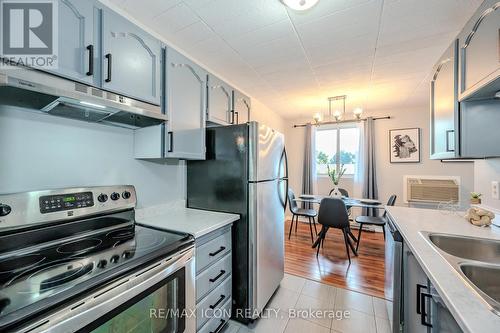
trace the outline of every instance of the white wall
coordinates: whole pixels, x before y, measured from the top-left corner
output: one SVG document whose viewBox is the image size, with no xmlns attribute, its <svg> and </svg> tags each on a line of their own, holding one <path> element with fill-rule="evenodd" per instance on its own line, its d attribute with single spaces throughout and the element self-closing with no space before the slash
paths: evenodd
<svg viewBox="0 0 500 333">
<path fill-rule="evenodd" d="M 286 123 L 284 119 L 276 113 L 260 102 L 256 99 L 252 99 L 252 109 L 251 113 L 250 120 L 257 121 L 266 125 L 282 133 L 285 133 L 286 127 Z"/>
<path fill-rule="evenodd" d="M 496 158 L 494 159 L 479 160 L 475 162 L 474 175 L 475 184 L 474 185 L 474 191 L 477 192 L 482 193 L 482 204 L 489 207 L 496 209 L 500 209 L 500 200 L 493 199 L 491 195 L 491 181 L 500 181 L 500 159 Z"/>
<path fill-rule="evenodd" d="M 376 120 L 375 125 L 375 133 L 376 147 L 375 152 L 377 167 L 377 176 L 379 192 L 379 199 L 385 201 L 392 194 L 396 194 L 398 198 L 397 205 L 403 205 L 403 175 L 437 175 L 460 176 L 462 183 L 462 199 L 464 206 L 468 201 L 469 192 L 474 189 L 474 164 L 461 162 L 445 163 L 429 159 L 429 116 L 427 107 L 423 107 L 406 108 L 369 112 L 370 116 L 391 116 L 390 120 Z M 389 130 L 409 127 L 418 127 L 422 129 L 421 146 L 421 162 L 409 164 L 392 164 L 388 161 L 390 156 L 389 139 Z M 287 145 L 290 164 L 290 186 L 297 192 L 301 192 L 302 184 L 302 169 L 304 149 L 305 128 L 293 128 L 293 124 L 300 124 L 311 120 L 308 119 L 296 119 L 287 123 Z M 319 178 L 317 189 L 318 194 L 327 194 L 332 187 L 328 178 Z M 353 179 L 344 179 L 340 185 L 353 193 Z"/>
<path fill-rule="evenodd" d="M 125 129 L 60 118 L 15 108 L 8 108 L 3 105 L 0 109 L 0 144 L 2 155 L 0 166 L 0 193 L 10 193 L 53 188 L 128 184 L 135 185 L 138 193 L 138 208 L 172 201 L 183 200 L 185 196 L 185 166 L 183 161 L 171 160 L 162 163 L 134 160 L 133 155 L 133 131 Z"/>
<path fill-rule="evenodd" d="M 393 119 L 385 120 L 377 120 L 375 123 L 376 139 L 377 145 L 376 149 L 378 180 L 379 188 L 379 197 L 385 200 L 393 193 L 398 195 L 399 204 L 403 204 L 403 175 L 436 175 L 457 176 L 461 177 L 461 202 L 462 206 L 468 205 L 469 193 L 473 190 L 474 184 L 474 164 L 470 162 L 453 162 L 443 163 L 439 161 L 429 159 L 430 153 L 430 121 L 427 107 L 420 107 L 420 108 L 389 110 L 377 112 L 379 116 L 390 115 Z M 421 128 L 421 163 L 395 164 L 390 164 L 389 129 L 411 128 L 416 127 Z"/>
</svg>

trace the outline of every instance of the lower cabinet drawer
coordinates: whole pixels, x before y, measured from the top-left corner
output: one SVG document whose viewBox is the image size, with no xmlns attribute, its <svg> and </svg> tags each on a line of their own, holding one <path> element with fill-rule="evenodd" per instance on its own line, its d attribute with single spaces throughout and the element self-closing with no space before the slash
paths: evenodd
<svg viewBox="0 0 500 333">
<path fill-rule="evenodd" d="M 196 300 L 199 301 L 212 290 L 215 288 L 231 274 L 232 262 L 232 256 L 230 252 L 223 258 L 212 266 L 200 274 L 196 278 Z"/>
<path fill-rule="evenodd" d="M 206 322 L 220 316 L 222 311 L 221 310 L 227 301 L 227 300 L 231 298 L 232 288 L 232 280 L 230 275 L 226 280 L 223 281 L 220 285 L 201 301 L 197 304 L 196 308 L 196 312 L 197 328 L 201 328 Z"/>
<path fill-rule="evenodd" d="M 231 251 L 231 232 L 229 229 L 225 234 L 221 235 L 214 239 L 196 248 L 196 272 L 199 273 L 206 267 L 222 258 L 226 254 Z"/>
<path fill-rule="evenodd" d="M 221 310 L 216 312 L 214 317 L 210 319 L 205 325 L 198 329 L 198 333 L 219 333 L 229 320 L 231 316 L 232 300 L 230 297 L 225 304 L 219 309 Z"/>
</svg>

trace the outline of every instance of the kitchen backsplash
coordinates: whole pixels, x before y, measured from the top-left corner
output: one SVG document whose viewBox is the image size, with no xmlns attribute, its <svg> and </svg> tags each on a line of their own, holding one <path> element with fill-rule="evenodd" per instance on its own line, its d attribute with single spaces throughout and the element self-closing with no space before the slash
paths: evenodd
<svg viewBox="0 0 500 333">
<path fill-rule="evenodd" d="M 474 176 L 475 184 L 474 188 L 475 192 L 482 193 L 482 204 L 486 206 L 500 210 L 500 200 L 492 198 L 491 183 L 493 181 L 500 181 L 500 158 L 496 158 L 492 159 L 480 160 L 475 161 L 474 172 Z"/>
<path fill-rule="evenodd" d="M 135 185 L 138 196 L 138 207 L 154 206 L 173 201 L 185 200 L 185 162 L 172 159 L 161 163 L 137 160 L 133 159 L 133 142 L 134 138 L 132 130 L 93 124 L 50 116 L 9 107 L 0 106 L 0 145 L 1 149 L 0 168 L 0 193 L 9 193 L 52 188 L 125 184 Z"/>
</svg>

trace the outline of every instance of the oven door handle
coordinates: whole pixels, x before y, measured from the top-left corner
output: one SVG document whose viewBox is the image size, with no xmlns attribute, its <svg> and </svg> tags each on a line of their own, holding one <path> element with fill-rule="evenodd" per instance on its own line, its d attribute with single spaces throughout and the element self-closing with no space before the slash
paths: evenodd
<svg viewBox="0 0 500 333">
<path fill-rule="evenodd" d="M 54 313 L 19 330 L 19 332 L 30 332 L 36 328 L 39 331 L 49 331 L 52 333 L 62 333 L 73 332 L 83 328 L 140 294 L 156 284 L 161 282 L 180 269 L 186 266 L 186 279 L 194 279 L 194 248 L 190 247 L 182 252 L 167 259 L 161 260 L 143 269 L 136 271 L 125 277 L 117 280 L 111 284 L 98 290 L 82 299 L 80 299 Z"/>
</svg>

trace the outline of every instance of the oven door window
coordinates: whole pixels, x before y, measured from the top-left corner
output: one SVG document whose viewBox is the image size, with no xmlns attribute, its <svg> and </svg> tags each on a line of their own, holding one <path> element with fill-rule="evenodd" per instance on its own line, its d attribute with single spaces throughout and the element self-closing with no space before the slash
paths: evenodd
<svg viewBox="0 0 500 333">
<path fill-rule="evenodd" d="M 185 268 L 182 268 L 161 282 L 156 284 L 137 296 L 122 304 L 118 305 L 114 311 L 108 313 L 80 331 L 81 332 L 106 333 L 113 332 L 142 333 L 180 333 L 185 331 Z"/>
</svg>

